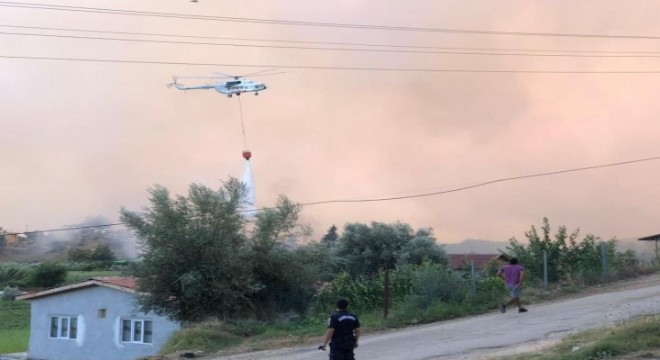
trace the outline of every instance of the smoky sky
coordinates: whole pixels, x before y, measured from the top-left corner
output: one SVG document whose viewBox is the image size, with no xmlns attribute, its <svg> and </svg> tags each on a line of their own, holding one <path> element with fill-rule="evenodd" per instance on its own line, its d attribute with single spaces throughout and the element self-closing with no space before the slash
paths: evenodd
<svg viewBox="0 0 660 360">
<path fill-rule="evenodd" d="M 147 189 L 157 183 L 183 195 L 191 182 L 217 187 L 231 176 L 241 178 L 243 166 L 242 151 L 247 146 L 253 152 L 252 167 L 258 208 L 272 206 L 280 193 L 297 202 L 393 197 L 443 191 L 498 179 L 659 156 L 659 74 L 550 74 L 282 69 L 284 73 L 255 79 L 267 83 L 268 89 L 257 97 L 245 93 L 241 98 L 247 145 L 243 138 L 239 102 L 212 91 L 180 91 L 164 86 L 175 76 L 207 76 L 216 71 L 242 75 L 262 69 L 236 65 L 539 71 L 660 71 L 660 58 L 470 55 L 305 50 L 72 39 L 0 34 L 0 55 L 224 64 L 228 66 L 161 65 L 32 60 L 0 58 L 2 109 L 0 124 L 0 154 L 4 170 L 0 176 L 0 226 L 16 231 L 57 227 L 99 214 L 115 221 L 122 206 L 135 211 L 149 204 Z M 459 192 L 404 200 L 306 206 L 301 220 L 313 226 L 317 239 L 331 226 L 354 222 L 408 222 L 414 227 L 432 227 L 439 242 L 452 243 L 468 238 L 499 240 L 517 237 L 547 216 L 554 227 L 562 225 L 606 238 L 630 238 L 656 233 L 660 161 L 649 162 L 500 183 Z M 657 1 L 639 1 L 627 7 L 616 1 L 547 1 L 525 2 L 491 1 L 283 1 L 148 1 L 122 3 L 107 1 L 55 1 L 51 4 L 173 13 L 318 22 L 531 33 L 660 36 Z M 660 52 L 660 40 L 604 37 L 524 36 L 274 25 L 129 16 L 0 7 L 0 24 L 203 36 L 480 49 L 508 49 L 508 53 L 543 53 L 535 50 L 557 50 L 553 54 L 601 54 L 605 51 Z M 32 33 L 82 35 L 33 29 Z M 275 44 L 271 42 L 234 41 L 243 44 Z"/>
</svg>

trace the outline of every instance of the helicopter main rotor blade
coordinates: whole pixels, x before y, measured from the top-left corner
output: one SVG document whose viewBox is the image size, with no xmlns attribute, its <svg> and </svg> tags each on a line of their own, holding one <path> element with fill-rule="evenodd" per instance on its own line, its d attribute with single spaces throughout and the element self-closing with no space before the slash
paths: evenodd
<svg viewBox="0 0 660 360">
<path fill-rule="evenodd" d="M 228 78 L 232 78 L 236 79 L 254 76 L 255 75 L 259 75 L 270 71 L 277 70 L 277 68 L 269 68 L 267 69 L 266 69 L 250 73 L 241 75 L 233 75 L 220 72 L 213 72 L 216 74 L 220 75 L 225 76 Z"/>
<path fill-rule="evenodd" d="M 240 77 L 244 77 L 253 76 L 259 74 L 265 73 L 270 71 L 277 70 L 277 68 L 268 68 L 270 69 L 266 69 L 251 73 L 243 75 Z"/>
<path fill-rule="evenodd" d="M 222 79 L 226 77 L 212 76 L 181 76 L 180 79 Z"/>
<path fill-rule="evenodd" d="M 212 72 L 215 74 L 221 75 L 223 79 L 224 78 L 238 78 L 242 76 L 232 75 L 220 72 Z"/>
<path fill-rule="evenodd" d="M 277 72 L 275 73 L 262 74 L 254 75 L 250 75 L 250 77 L 259 77 L 272 75 L 281 74 L 287 73 L 285 72 Z"/>
</svg>

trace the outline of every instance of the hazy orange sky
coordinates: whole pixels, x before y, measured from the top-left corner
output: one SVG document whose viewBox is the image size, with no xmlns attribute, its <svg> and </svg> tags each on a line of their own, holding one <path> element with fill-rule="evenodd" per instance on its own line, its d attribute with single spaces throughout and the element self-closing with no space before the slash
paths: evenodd
<svg viewBox="0 0 660 360">
<path fill-rule="evenodd" d="M 297 202 L 388 197 L 440 191 L 503 178 L 660 156 L 660 74 L 549 74 L 320 70 L 285 67 L 307 66 L 484 70 L 588 71 L 660 71 L 660 57 L 576 57 L 598 51 L 637 51 L 649 56 L 660 56 L 660 2 L 650 0 L 624 4 L 619 1 L 451 1 L 429 0 L 311 1 L 307 0 L 245 1 L 198 0 L 80 1 L 43 0 L 35 3 L 169 13 L 333 23 L 513 32 L 630 35 L 654 37 L 658 39 L 474 34 L 258 24 L 19 8 L 0 1 L 0 57 L 2 109 L 0 123 L 0 226 L 15 231 L 55 228 L 101 214 L 117 222 L 120 206 L 136 211 L 147 204 L 147 188 L 158 183 L 181 195 L 193 181 L 217 188 L 222 180 L 241 176 L 243 143 L 238 102 L 213 91 L 182 92 L 165 86 L 173 76 L 210 76 L 214 71 L 242 74 L 263 70 L 255 67 L 172 65 L 10 59 L 6 56 L 51 57 L 248 65 L 281 66 L 287 73 L 260 78 L 270 87 L 258 97 L 241 96 L 259 207 L 272 206 L 280 193 Z M 401 221 L 417 227 L 432 227 L 440 243 L 455 243 L 467 238 L 502 240 L 517 237 L 547 216 L 554 227 L 562 225 L 606 238 L 629 238 L 659 233 L 657 205 L 660 201 L 660 160 L 495 184 L 450 194 L 396 201 L 308 206 L 303 209 L 302 221 L 312 225 L 317 239 L 333 224 L 342 227 L 346 222 Z M 10 35 L 6 32 L 121 38 L 117 35 L 11 28 L 6 25 L 200 36 L 485 49 L 517 49 L 516 53 L 543 54 L 532 50 L 551 50 L 568 56 L 506 56 L 334 51 L 130 42 Z M 222 40 L 159 37 L 163 40 L 230 43 Z M 249 42 L 258 45 L 327 46 L 295 43 Z"/>
</svg>

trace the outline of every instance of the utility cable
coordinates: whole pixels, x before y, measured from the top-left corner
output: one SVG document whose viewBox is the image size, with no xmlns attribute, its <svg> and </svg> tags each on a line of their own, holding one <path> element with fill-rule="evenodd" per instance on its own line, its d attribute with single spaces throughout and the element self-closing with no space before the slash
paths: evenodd
<svg viewBox="0 0 660 360">
<path fill-rule="evenodd" d="M 369 49 L 351 48 L 325 47 L 295 46 L 222 43 L 167 40 L 143 39 L 118 38 L 83 36 L 54 34 L 42 34 L 10 32 L 0 31 L 0 35 L 38 37 L 84 40 L 94 40 L 142 43 L 194 45 L 256 48 L 298 50 L 331 51 L 354 52 L 387 53 L 422 54 L 447 55 L 469 55 L 492 56 L 546 57 L 589 58 L 659 58 L 660 54 L 573 54 L 539 53 L 505 52 L 461 51 L 429 50 L 376 49 L 370 48 Z"/>
<path fill-rule="evenodd" d="M 490 48 L 456 47 L 426 46 L 414 45 L 390 44 L 382 44 L 354 42 L 305 41 L 301 40 L 292 40 L 252 38 L 204 36 L 173 34 L 142 32 L 114 31 L 52 27 L 27 26 L 0 24 L 0 27 L 23 29 L 90 33 L 103 34 L 166 37 L 212 40 L 235 41 L 262 42 L 308 44 L 338 46 L 373 47 L 385 48 L 424 49 L 454 51 L 469 51 L 532 52 L 573 53 L 638 54 L 660 54 L 660 51 L 636 51 L 614 50 L 584 50 L 550 49 L 510 48 Z"/>
<path fill-rule="evenodd" d="M 502 182 L 532 178 L 549 176 L 574 172 L 610 167 L 642 162 L 657 160 L 660 160 L 660 156 L 627 161 L 600 165 L 590 166 L 558 171 L 511 177 L 498 179 L 448 190 L 401 196 L 393 197 L 382 197 L 369 199 L 349 200 L 332 200 L 313 202 L 302 204 L 304 206 L 326 204 L 345 203 L 377 202 L 427 197 L 434 196 L 457 192 Z"/>
<path fill-rule="evenodd" d="M 8 55 L 0 55 L 0 58 L 9 59 L 35 60 L 56 61 L 68 61 L 102 63 L 136 64 L 165 65 L 205 66 L 210 67 L 235 67 L 258 68 L 296 69 L 315 70 L 332 70 L 357 71 L 411 72 L 438 73 L 503 73 L 526 74 L 659 74 L 660 70 L 607 70 L 603 71 L 579 70 L 506 70 L 472 69 L 441 69 L 419 68 L 387 68 L 365 67 L 325 66 L 297 65 L 275 65 L 271 64 L 265 65 L 241 64 L 203 63 L 163 61 L 125 60 L 64 57 L 32 56 Z"/>
<path fill-rule="evenodd" d="M 310 206 L 330 204 L 351 203 L 360 203 L 379 202 L 418 198 L 436 196 L 482 187 L 498 183 L 520 180 L 539 177 L 551 176 L 569 173 L 626 165 L 651 161 L 660 160 L 660 156 L 651 157 L 612 163 L 582 167 L 564 170 L 525 175 L 503 178 L 487 181 L 472 185 L 441 191 L 423 193 L 405 196 L 389 197 L 384 197 L 368 199 L 352 200 L 348 199 L 344 200 L 331 200 L 303 203 L 297 204 L 300 206 Z M 75 230 L 106 227 L 122 225 L 127 225 L 123 222 L 117 223 L 77 227 L 60 228 L 22 232 L 5 233 L 0 236 L 7 235 L 13 235 Z M 254 210 L 237 210 L 238 213 L 271 210 L 277 209 L 280 207 L 266 207 Z"/>
<path fill-rule="evenodd" d="M 106 8 L 101 8 L 34 3 L 27 3 L 0 1 L 0 7 L 37 9 L 59 11 L 121 15 L 183 19 L 230 22 L 273 25 L 306 26 L 332 28 L 340 28 L 370 30 L 379 30 L 413 32 L 445 33 L 460 34 L 495 35 L 526 36 L 559 37 L 593 38 L 612 39 L 628 39 L 659 40 L 660 36 L 630 35 L 598 34 L 563 33 L 508 31 L 497 31 L 441 28 L 396 26 L 376 25 L 351 23 L 318 22 L 308 21 L 268 19 L 237 17 L 212 16 L 202 15 L 129 10 Z"/>
</svg>

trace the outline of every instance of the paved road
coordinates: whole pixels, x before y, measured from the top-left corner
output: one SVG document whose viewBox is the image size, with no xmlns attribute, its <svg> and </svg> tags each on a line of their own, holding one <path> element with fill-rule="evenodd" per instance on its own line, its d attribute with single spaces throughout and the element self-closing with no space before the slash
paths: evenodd
<svg viewBox="0 0 660 360">
<path fill-rule="evenodd" d="M 443 322 L 377 334 L 367 334 L 360 340 L 360 346 L 356 351 L 356 357 L 360 360 L 427 360 L 434 359 L 443 360 L 484 359 L 541 348 L 560 339 L 569 334 L 593 328 L 603 327 L 636 315 L 652 313 L 660 313 L 660 278 L 656 276 L 638 282 L 632 289 L 620 290 L 577 298 L 529 306 L 529 313 L 518 314 L 515 310 L 503 314 L 496 312 L 468 318 Z M 316 351 L 313 346 L 305 346 L 219 357 L 213 360 L 320 360 L 327 359 L 327 352 Z"/>
</svg>

